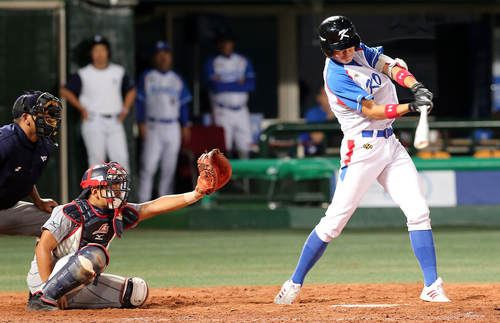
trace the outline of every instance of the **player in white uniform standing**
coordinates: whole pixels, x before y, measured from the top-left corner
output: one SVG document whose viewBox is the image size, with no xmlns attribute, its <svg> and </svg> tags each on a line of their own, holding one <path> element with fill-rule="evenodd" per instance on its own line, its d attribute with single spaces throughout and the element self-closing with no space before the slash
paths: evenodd
<svg viewBox="0 0 500 323">
<path fill-rule="evenodd" d="M 181 138 L 186 141 L 190 141 L 189 114 L 189 108 L 188 103 L 193 99 L 183 78 L 178 74 L 170 69 L 172 61 L 170 47 L 168 43 L 160 41 L 155 44 L 154 68 L 142 73 L 137 84 L 138 90 L 136 103 L 141 136 L 144 144 L 141 158 L 139 202 L 144 202 L 151 199 L 153 186 L 153 179 L 161 161 L 161 174 L 158 192 L 160 196 L 173 193 L 175 174 L 179 152 L 181 145 Z"/>
<path fill-rule="evenodd" d="M 107 39 L 99 35 L 92 37 L 90 52 L 92 62 L 83 68 L 78 69 L 77 73 L 69 79 L 65 86 L 60 89 L 61 95 L 66 97 L 69 102 L 81 112 L 81 127 L 82 135 L 87 151 L 89 166 L 101 163 L 108 156 L 112 160 L 118 161 L 126 170 L 130 172 L 129 157 L 125 131 L 123 123 L 135 99 L 136 90 L 125 70 L 122 66 L 109 62 L 110 54 L 110 45 Z"/>
<path fill-rule="evenodd" d="M 215 125 L 220 126 L 224 128 L 226 148 L 229 153 L 233 152 L 233 142 L 242 159 L 248 159 L 253 140 L 252 136 L 249 111 L 248 106 L 249 92 L 255 91 L 255 75 L 251 61 L 246 57 L 240 54 L 233 52 L 234 46 L 233 38 L 226 36 L 222 36 L 217 39 L 217 48 L 221 54 L 209 59 L 206 64 L 205 69 L 206 78 L 210 88 L 209 92 L 213 113 Z"/>
<path fill-rule="evenodd" d="M 429 215 L 429 210 L 419 182 L 419 176 L 410 156 L 394 135 L 391 126 L 395 118 L 410 112 L 420 112 L 420 108 L 424 106 L 432 107 L 432 95 L 407 69 L 406 63 L 399 59 L 392 59 L 382 53 L 382 47 L 370 48 L 360 42 L 360 38 L 350 20 L 342 16 L 333 16 L 322 22 L 319 28 L 319 33 L 321 48 L 327 57 L 324 72 L 325 90 L 328 96 L 331 108 L 338 119 L 344 135 L 341 147 L 341 167 L 339 179 L 332 202 L 320 222 L 311 233 L 306 241 L 297 266 L 291 279 L 285 282 L 274 301 L 279 304 L 291 304 L 299 293 L 306 275 L 323 254 L 331 239 L 338 237 L 373 181 L 377 180 L 400 207 L 406 216 L 411 243 L 424 275 L 425 285 L 420 296 L 423 301 L 438 302 L 450 302 L 443 291 L 443 281 L 437 274 L 435 250 Z M 400 85 L 411 89 L 415 96 L 415 101 L 408 104 L 398 104 L 395 87 L 390 79 L 397 81 Z"/>
</svg>

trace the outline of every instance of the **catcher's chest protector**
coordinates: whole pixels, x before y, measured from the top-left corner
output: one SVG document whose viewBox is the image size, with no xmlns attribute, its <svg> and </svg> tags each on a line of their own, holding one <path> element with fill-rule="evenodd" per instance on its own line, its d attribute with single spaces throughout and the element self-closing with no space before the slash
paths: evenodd
<svg viewBox="0 0 500 323">
<path fill-rule="evenodd" d="M 81 230 L 75 230 L 71 235 L 80 233 L 80 238 L 78 248 L 77 250 L 89 244 L 99 244 L 106 248 L 114 235 L 113 221 L 114 213 L 108 210 L 94 209 L 87 200 L 79 200 L 77 199 L 63 209 L 63 211 L 67 217 L 81 228 Z M 68 236 L 65 240 L 70 237 Z"/>
<path fill-rule="evenodd" d="M 89 244 L 98 244 L 106 248 L 115 235 L 115 229 L 113 224 L 114 212 L 109 210 L 103 210 L 92 207 L 90 203 L 86 200 L 82 200 L 76 199 L 71 203 L 64 207 L 63 211 L 66 217 L 76 224 L 77 228 L 64 238 L 57 247 L 54 253 L 56 257 L 60 258 L 73 253 L 79 250 L 83 247 Z M 120 228 L 126 229 L 134 227 L 139 222 L 139 215 L 135 209 L 128 207 L 124 207 L 123 212 L 123 217 L 120 219 L 115 219 L 115 222 L 120 222 Z"/>
</svg>

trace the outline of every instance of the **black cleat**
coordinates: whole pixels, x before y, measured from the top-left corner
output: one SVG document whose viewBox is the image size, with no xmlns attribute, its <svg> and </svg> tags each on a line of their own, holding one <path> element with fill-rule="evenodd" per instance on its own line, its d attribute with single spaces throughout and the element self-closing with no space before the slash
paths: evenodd
<svg viewBox="0 0 500 323">
<path fill-rule="evenodd" d="M 60 309 L 56 306 L 43 300 L 42 299 L 42 294 L 43 293 L 39 292 L 33 295 L 30 295 L 30 299 L 29 299 L 27 308 L 26 309 L 30 311 L 56 311 Z"/>
</svg>

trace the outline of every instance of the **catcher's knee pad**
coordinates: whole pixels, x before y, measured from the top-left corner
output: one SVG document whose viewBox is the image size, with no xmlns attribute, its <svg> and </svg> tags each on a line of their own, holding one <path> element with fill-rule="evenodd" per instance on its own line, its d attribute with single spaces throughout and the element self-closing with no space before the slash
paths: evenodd
<svg viewBox="0 0 500 323">
<path fill-rule="evenodd" d="M 107 266 L 109 262 L 109 257 L 106 249 L 99 245 L 88 245 L 78 251 L 75 255 L 79 257 L 83 269 L 94 276 L 101 274 Z"/>
<path fill-rule="evenodd" d="M 93 281 L 95 277 L 103 272 L 107 265 L 109 258 L 106 249 L 97 245 L 91 245 L 83 248 L 70 257 L 68 261 L 60 270 L 47 280 L 42 290 L 44 300 L 55 303 L 57 300 L 69 292 L 81 285 L 86 285 Z"/>
<path fill-rule="evenodd" d="M 149 289 L 147 283 L 143 279 L 136 277 L 132 278 L 126 278 L 124 284 L 122 295 L 122 301 L 123 307 L 129 308 L 130 307 L 138 307 L 143 305 L 147 301 L 149 294 Z"/>
</svg>

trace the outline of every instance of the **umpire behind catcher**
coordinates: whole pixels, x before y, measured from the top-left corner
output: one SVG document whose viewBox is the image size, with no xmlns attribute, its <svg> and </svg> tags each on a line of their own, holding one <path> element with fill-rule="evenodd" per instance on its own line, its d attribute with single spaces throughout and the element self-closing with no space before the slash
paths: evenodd
<svg viewBox="0 0 500 323">
<path fill-rule="evenodd" d="M 49 217 L 53 207 L 59 205 L 51 199 L 41 199 L 35 185 L 39 179 L 51 155 L 51 145 L 58 146 L 54 139 L 61 119 L 62 104 L 58 98 L 47 92 L 29 91 L 22 95 L 15 101 L 12 112 L 14 119 L 14 123 L 0 127 L 0 234 L 36 236 L 41 237 L 41 227 Z M 21 201 L 27 195 L 33 203 Z"/>
</svg>

